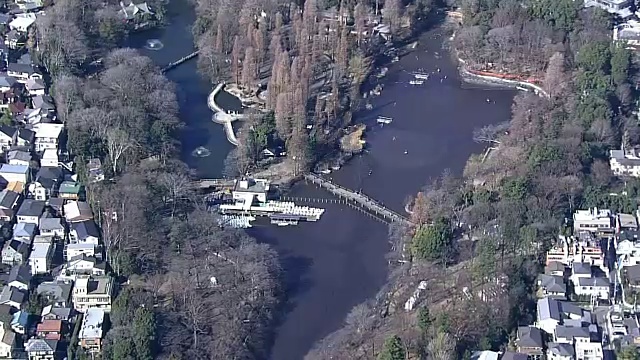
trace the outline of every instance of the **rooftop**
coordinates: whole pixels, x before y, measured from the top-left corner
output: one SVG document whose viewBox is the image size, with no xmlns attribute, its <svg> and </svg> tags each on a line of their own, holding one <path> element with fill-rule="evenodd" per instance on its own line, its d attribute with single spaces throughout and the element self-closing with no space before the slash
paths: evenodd
<svg viewBox="0 0 640 360">
<path fill-rule="evenodd" d="M 48 257 L 51 246 L 51 244 L 45 243 L 35 243 L 34 245 L 33 243 L 33 248 L 32 252 L 30 256 L 31 259 L 40 258 L 46 258 Z"/>
<path fill-rule="evenodd" d="M 58 139 L 60 135 L 64 128 L 64 124 L 48 123 L 39 123 L 33 126 L 33 130 L 35 133 L 36 138 L 51 138 Z"/>
<path fill-rule="evenodd" d="M 0 167 L 0 173 L 15 174 L 27 174 L 29 169 L 30 168 L 26 165 L 20 165 L 2 164 Z"/>
<path fill-rule="evenodd" d="M 36 216 L 38 217 L 42 215 L 45 206 L 45 202 L 31 199 L 25 199 L 18 210 L 17 215 L 20 216 Z"/>
<path fill-rule="evenodd" d="M 233 191 L 242 192 L 261 193 L 265 193 L 269 191 L 270 183 L 268 180 L 262 179 L 242 179 L 236 182 Z"/>
<path fill-rule="evenodd" d="M 80 339 L 98 339 L 102 338 L 103 334 L 103 326 L 105 314 L 104 310 L 95 308 L 91 308 L 86 311 L 83 319 L 82 326 L 79 336 Z"/>
</svg>

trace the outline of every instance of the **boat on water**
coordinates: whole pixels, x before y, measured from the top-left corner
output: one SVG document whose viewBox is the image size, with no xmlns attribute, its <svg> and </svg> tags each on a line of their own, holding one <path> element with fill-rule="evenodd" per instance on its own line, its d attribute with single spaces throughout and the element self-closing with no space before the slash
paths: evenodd
<svg viewBox="0 0 640 360">
<path fill-rule="evenodd" d="M 377 121 L 378 124 L 390 124 L 393 120 L 393 119 L 389 117 L 379 116 L 376 121 Z"/>
<path fill-rule="evenodd" d="M 424 81 L 422 80 L 411 80 L 409 83 L 409 84 L 414 85 L 420 85 L 424 84 Z"/>
<path fill-rule="evenodd" d="M 428 80 L 429 76 L 429 74 L 424 74 L 418 73 L 414 74 L 414 76 L 416 79 Z"/>
<path fill-rule="evenodd" d="M 331 170 L 329 169 L 325 169 L 318 171 L 322 174 L 330 174 L 331 172 Z"/>
</svg>

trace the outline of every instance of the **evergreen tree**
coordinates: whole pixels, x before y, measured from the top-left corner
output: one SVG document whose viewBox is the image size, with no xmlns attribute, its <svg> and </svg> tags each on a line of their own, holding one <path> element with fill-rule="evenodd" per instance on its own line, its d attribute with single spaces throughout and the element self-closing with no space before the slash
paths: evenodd
<svg viewBox="0 0 640 360">
<path fill-rule="evenodd" d="M 378 360 L 405 360 L 405 351 L 401 339 L 397 335 L 393 335 L 386 340 L 384 345 L 384 349 L 382 351 L 378 356 Z"/>
</svg>

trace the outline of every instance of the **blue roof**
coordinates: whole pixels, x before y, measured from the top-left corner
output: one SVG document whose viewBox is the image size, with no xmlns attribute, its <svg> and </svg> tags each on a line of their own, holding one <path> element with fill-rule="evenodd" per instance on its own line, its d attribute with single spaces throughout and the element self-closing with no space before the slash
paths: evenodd
<svg viewBox="0 0 640 360">
<path fill-rule="evenodd" d="M 21 326 L 25 327 L 27 326 L 29 314 L 25 311 L 19 311 L 13 314 L 11 323 L 12 325 L 17 324 L 21 325 Z"/>
<path fill-rule="evenodd" d="M 0 168 L 0 172 L 8 173 L 21 174 L 25 174 L 28 172 L 29 166 L 25 165 L 19 165 L 3 164 Z"/>
</svg>

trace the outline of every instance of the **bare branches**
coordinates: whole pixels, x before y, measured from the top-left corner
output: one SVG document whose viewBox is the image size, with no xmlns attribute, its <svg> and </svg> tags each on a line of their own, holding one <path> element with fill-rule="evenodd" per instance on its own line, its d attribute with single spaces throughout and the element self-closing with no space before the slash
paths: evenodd
<svg viewBox="0 0 640 360">
<path fill-rule="evenodd" d="M 473 140 L 478 143 L 485 142 L 496 144 L 500 144 L 498 138 L 502 135 L 508 130 L 510 126 L 510 122 L 505 122 L 493 125 L 488 125 L 479 129 L 475 129 L 473 132 Z"/>
</svg>

